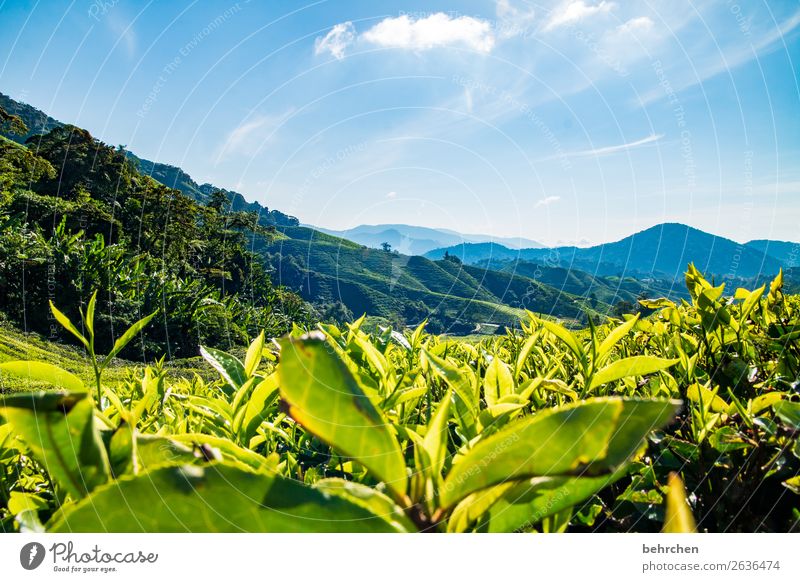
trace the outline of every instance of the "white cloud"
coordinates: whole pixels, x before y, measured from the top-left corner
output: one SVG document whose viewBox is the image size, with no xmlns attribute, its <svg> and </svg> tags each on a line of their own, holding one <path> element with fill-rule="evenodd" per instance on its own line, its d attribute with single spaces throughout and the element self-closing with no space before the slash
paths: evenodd
<svg viewBox="0 0 800 582">
<path fill-rule="evenodd" d="M 397 197 L 397 193 L 395 191 L 391 191 L 386 194 L 386 198 L 389 199 L 393 199 Z"/>
<path fill-rule="evenodd" d="M 608 13 L 616 7 L 616 3 L 605 0 L 601 0 L 597 5 L 588 4 L 582 0 L 578 0 L 566 3 L 552 13 L 550 18 L 544 28 L 545 32 L 565 25 L 572 24 L 594 15 Z"/>
<path fill-rule="evenodd" d="M 513 17 L 516 12 L 516 8 L 512 7 L 509 0 L 497 0 L 496 5 L 496 13 L 499 18 Z"/>
<path fill-rule="evenodd" d="M 496 0 L 496 14 L 498 22 L 496 27 L 498 36 L 503 40 L 512 38 L 516 36 L 527 35 L 529 32 L 530 23 L 534 21 L 536 17 L 536 11 L 532 8 L 520 9 L 509 0 Z"/>
<path fill-rule="evenodd" d="M 362 34 L 360 38 L 370 43 L 385 47 L 399 48 L 418 51 L 448 46 L 465 46 L 480 52 L 490 52 L 494 46 L 495 40 L 490 23 L 481 19 L 465 16 L 453 18 L 443 13 L 436 13 L 429 16 L 417 19 L 404 15 L 398 17 L 386 18 Z"/>
<path fill-rule="evenodd" d="M 558 201 L 562 198 L 559 196 L 549 196 L 539 200 L 534 204 L 534 208 L 538 208 L 550 205 Z"/>
<path fill-rule="evenodd" d="M 350 21 L 335 25 L 324 37 L 318 37 L 315 42 L 315 54 L 319 55 L 323 53 L 328 52 L 337 59 L 340 60 L 344 58 L 346 48 L 354 42 L 356 38 L 355 28 Z"/>
<path fill-rule="evenodd" d="M 618 26 L 617 31 L 622 34 L 636 34 L 649 31 L 653 28 L 654 24 L 653 20 L 646 16 L 633 18 Z"/>
<path fill-rule="evenodd" d="M 616 27 L 611 29 L 603 36 L 599 51 L 608 61 L 629 64 L 646 56 L 648 51 L 643 49 L 643 47 L 657 43 L 659 39 L 659 35 L 653 32 L 655 25 L 654 21 L 646 16 L 639 16 L 628 20 Z"/>
<path fill-rule="evenodd" d="M 564 154 L 570 157 L 592 157 L 612 154 L 637 148 L 657 141 L 665 136 L 662 134 L 653 134 L 636 141 L 610 146 Z"/>
<path fill-rule="evenodd" d="M 275 134 L 283 123 L 294 113 L 294 109 L 290 109 L 283 114 L 270 116 L 261 115 L 251 118 L 243 122 L 229 133 L 225 141 L 219 149 L 217 156 L 217 162 L 230 155 L 238 154 L 253 155 Z"/>
<path fill-rule="evenodd" d="M 800 11 L 797 11 L 776 26 L 767 27 L 760 36 L 747 29 L 748 40 L 725 50 L 721 55 L 719 47 L 716 51 L 707 50 L 702 54 L 684 46 L 684 51 L 690 51 L 691 68 L 681 62 L 667 72 L 672 90 L 677 93 L 699 84 L 721 73 L 728 72 L 742 65 L 780 48 L 788 51 L 785 37 L 800 26 Z M 669 95 L 660 84 L 641 96 L 638 105 L 646 105 L 664 98 Z"/>
</svg>

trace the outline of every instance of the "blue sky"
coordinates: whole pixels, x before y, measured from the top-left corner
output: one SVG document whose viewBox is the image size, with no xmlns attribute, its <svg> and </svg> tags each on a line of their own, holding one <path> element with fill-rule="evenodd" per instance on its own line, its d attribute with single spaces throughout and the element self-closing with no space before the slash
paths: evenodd
<svg viewBox="0 0 800 582">
<path fill-rule="evenodd" d="M 341 230 L 363 223 L 405 223 L 477 233 L 527 237 L 551 244 L 604 242 L 664 221 L 679 221 L 741 241 L 757 238 L 797 240 L 800 211 L 800 4 L 796 2 L 625 2 L 608 0 L 411 2 L 138 2 L 119 0 L 25 2 L 0 0 L 0 91 L 85 128 L 107 143 L 123 144 L 142 157 L 181 166 L 197 180 L 240 191 L 249 198 L 299 217 L 304 222 Z"/>
</svg>

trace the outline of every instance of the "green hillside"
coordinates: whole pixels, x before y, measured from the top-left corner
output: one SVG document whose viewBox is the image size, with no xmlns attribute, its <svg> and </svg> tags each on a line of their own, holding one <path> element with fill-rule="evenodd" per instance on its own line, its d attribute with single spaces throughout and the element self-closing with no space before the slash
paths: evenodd
<svg viewBox="0 0 800 582">
<path fill-rule="evenodd" d="M 593 275 L 580 269 L 546 265 L 541 262 L 518 260 L 494 260 L 479 262 L 478 267 L 511 273 L 532 279 L 566 293 L 579 296 L 588 300 L 592 306 L 602 305 L 608 307 L 624 302 L 632 304 L 642 297 L 662 297 L 679 298 L 687 296 L 685 287 L 677 285 L 672 281 L 660 279 Z"/>
<path fill-rule="evenodd" d="M 512 272 L 500 273 L 464 266 L 458 260 L 432 260 L 369 247 L 298 225 L 297 218 L 246 201 L 241 194 L 197 183 L 182 168 L 143 159 L 122 148 L 113 148 L 96 140 L 85 130 L 64 124 L 25 104 L 2 95 L 3 103 L 33 129 L 23 134 L 31 145 L 35 141 L 38 158 L 21 144 L 8 142 L 3 154 L 10 168 L 17 168 L 7 177 L 13 185 L 6 208 L 9 217 L 31 217 L 40 224 L 42 254 L 71 236 L 103 237 L 98 247 L 90 251 L 98 255 L 112 244 L 120 269 L 130 264 L 132 253 L 143 250 L 148 260 L 167 252 L 169 297 L 192 299 L 190 280 L 202 285 L 203 304 L 191 300 L 185 310 L 178 346 L 174 322 L 166 322 L 162 334 L 150 334 L 149 354 L 162 349 L 172 356 L 193 354 L 193 344 L 202 337 L 206 342 L 236 345 L 249 334 L 256 319 L 264 326 L 280 329 L 294 318 L 342 321 L 363 313 L 399 325 L 415 325 L 428 319 L 432 331 L 466 334 L 474 332 L 482 324 L 493 324 L 482 328 L 503 330 L 516 325 L 526 309 L 573 321 L 585 319 L 584 310 L 591 304 L 566 291 Z M 137 298 L 128 302 L 123 319 L 133 318 L 132 310 L 154 310 L 163 286 L 150 278 L 145 300 L 136 291 L 110 289 L 101 298 L 119 318 L 120 292 Z M 49 173 L 31 180 L 19 158 L 43 161 Z M 249 310 L 247 303 L 270 308 L 275 315 L 269 325 L 264 325 L 265 313 Z M 211 321 L 189 331 L 188 322 L 207 312 Z M 84 283 L 69 296 L 74 305 L 89 293 Z M 296 291 L 314 307 L 306 309 L 285 288 Z M 54 238 L 47 227 L 64 220 L 63 230 Z M 258 254 L 261 265 L 252 264 L 244 246 Z M 45 300 L 32 294 L 37 313 Z M 235 301 L 218 312 L 217 302 Z M 259 270 L 266 265 L 270 280 Z M 18 143 L 21 136 L 6 132 Z M 136 281 L 144 275 L 128 275 Z"/>
<path fill-rule="evenodd" d="M 255 250 L 264 254 L 273 269 L 275 281 L 297 291 L 306 299 L 319 303 L 341 302 L 357 316 L 363 313 L 387 318 L 397 323 L 413 325 L 427 318 L 435 328 L 453 333 L 470 333 L 478 323 L 514 325 L 525 308 L 563 318 L 577 319 L 582 316 L 583 303 L 574 296 L 522 276 L 489 271 L 446 260 L 435 261 L 419 256 L 409 256 L 366 247 L 304 227 L 285 227 L 278 230 L 285 238 L 258 246 Z"/>
</svg>

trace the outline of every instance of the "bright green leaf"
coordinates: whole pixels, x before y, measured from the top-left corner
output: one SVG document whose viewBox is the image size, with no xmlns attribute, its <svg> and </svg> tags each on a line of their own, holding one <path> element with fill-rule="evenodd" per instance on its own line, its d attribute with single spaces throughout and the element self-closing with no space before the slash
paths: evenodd
<svg viewBox="0 0 800 582">
<path fill-rule="evenodd" d="M 76 498 L 84 497 L 96 487 L 108 482 L 110 471 L 109 462 L 95 422 L 93 404 L 86 394 L 61 394 L 59 399 L 45 393 L 26 393 L 28 402 L 22 402 L 23 397 L 5 398 L 0 412 L 22 437 L 36 458 L 59 484 Z"/>
<path fill-rule="evenodd" d="M 671 401 L 624 400 L 619 398 L 599 398 L 540 412 L 533 417 L 518 421 L 478 443 L 462 458 L 455 462 L 442 488 L 442 505 L 448 507 L 473 492 L 509 480 L 520 480 L 541 476 L 591 476 L 611 472 L 634 454 L 650 431 L 661 427 L 669 421 L 677 410 L 678 403 Z"/>
<path fill-rule="evenodd" d="M 642 376 L 656 372 L 667 368 L 677 363 L 680 359 L 666 359 L 653 356 L 632 356 L 614 362 L 603 368 L 594 374 L 590 383 L 589 390 L 593 389 L 601 385 L 609 383 L 630 376 Z"/>
<path fill-rule="evenodd" d="M 71 392 L 81 392 L 86 391 L 83 381 L 75 375 L 55 365 L 37 361 L 11 361 L 0 364 L 0 377 L 4 374 L 26 379 L 32 382 L 43 383 Z"/>
<path fill-rule="evenodd" d="M 188 465 L 162 467 L 134 476 L 125 476 L 98 490 L 78 504 L 68 506 L 51 520 L 48 530 L 57 533 L 104 532 L 386 532 L 396 531 L 387 521 L 343 498 L 310 488 L 293 480 L 265 473 L 257 473 L 223 463 L 202 466 Z"/>
<path fill-rule="evenodd" d="M 662 529 L 662 533 L 696 533 L 696 528 L 695 521 L 686 498 L 686 494 L 683 483 L 679 476 L 675 473 L 671 473 L 668 480 L 668 492 L 666 498 L 666 505 L 664 523 Z"/>
<path fill-rule="evenodd" d="M 345 455 L 358 461 L 366 467 L 380 480 L 384 481 L 390 489 L 400 496 L 405 495 L 407 484 L 406 468 L 402 452 L 390 426 L 370 400 L 341 359 L 331 353 L 324 340 L 308 337 L 295 340 L 281 339 L 281 358 L 278 368 L 281 395 L 289 403 L 291 416 L 311 432 Z"/>
</svg>

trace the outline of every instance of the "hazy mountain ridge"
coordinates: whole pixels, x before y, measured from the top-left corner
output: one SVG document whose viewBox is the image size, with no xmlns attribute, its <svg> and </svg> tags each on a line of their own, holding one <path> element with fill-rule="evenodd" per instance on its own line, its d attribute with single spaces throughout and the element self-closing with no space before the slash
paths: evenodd
<svg viewBox="0 0 800 582">
<path fill-rule="evenodd" d="M 486 261 L 529 261 L 588 272 L 596 276 L 620 276 L 651 277 L 669 280 L 681 279 L 688 263 L 693 262 L 701 271 L 721 277 L 733 279 L 742 278 L 746 279 L 776 274 L 780 268 L 793 266 L 761 250 L 779 248 L 784 257 L 797 256 L 797 244 L 768 241 L 755 241 L 743 244 L 678 223 L 663 223 L 636 233 L 617 241 L 586 248 L 570 247 L 559 247 L 548 249 L 510 249 L 501 245 L 458 245 L 427 252 L 426 256 L 434 259 L 443 257 L 446 252 L 474 265 Z"/>
<path fill-rule="evenodd" d="M 416 254 L 423 255 L 435 249 L 466 243 L 497 243 L 509 248 L 544 248 L 542 244 L 534 240 L 521 237 L 502 237 L 480 234 L 466 234 L 447 229 L 424 227 L 402 224 L 382 224 L 378 225 L 361 225 L 345 230 L 339 231 L 308 225 L 317 230 L 374 248 L 380 248 L 382 243 L 387 242 L 396 250 L 405 254 Z"/>
</svg>

